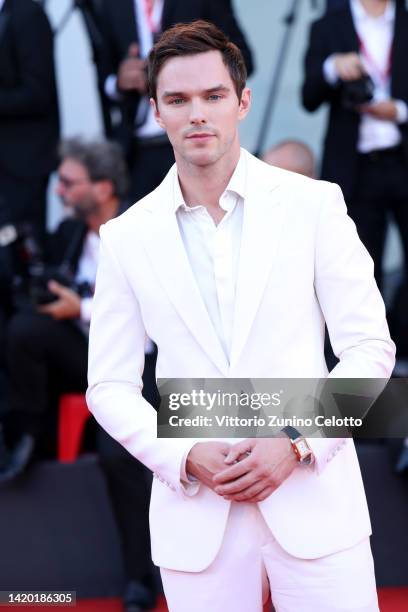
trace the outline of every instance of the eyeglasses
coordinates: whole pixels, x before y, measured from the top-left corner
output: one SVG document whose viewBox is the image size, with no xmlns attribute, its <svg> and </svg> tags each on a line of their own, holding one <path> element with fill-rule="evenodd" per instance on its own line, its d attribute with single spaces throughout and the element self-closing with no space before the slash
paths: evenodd
<svg viewBox="0 0 408 612">
<path fill-rule="evenodd" d="M 58 176 L 58 181 L 64 188 L 69 189 L 75 186 L 80 184 L 89 183 L 89 180 L 85 179 L 71 179 L 60 174 Z"/>
</svg>

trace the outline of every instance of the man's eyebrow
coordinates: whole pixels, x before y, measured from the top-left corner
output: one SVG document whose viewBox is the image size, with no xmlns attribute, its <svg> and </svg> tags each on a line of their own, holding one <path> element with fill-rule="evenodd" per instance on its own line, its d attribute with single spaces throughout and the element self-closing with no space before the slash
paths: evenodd
<svg viewBox="0 0 408 612">
<path fill-rule="evenodd" d="M 205 90 L 205 93 L 212 93 L 218 91 L 226 91 L 224 92 L 230 91 L 230 88 L 225 85 L 219 84 L 221 85 L 218 85 L 209 89 Z"/>
<path fill-rule="evenodd" d="M 210 88 L 203 91 L 203 93 L 208 94 L 214 93 L 215 92 L 222 91 L 226 92 L 230 91 L 230 88 L 225 85 L 220 84 Z M 187 92 L 177 91 L 165 91 L 162 95 L 162 99 L 173 97 L 182 97 L 188 94 L 185 93 Z"/>
<path fill-rule="evenodd" d="M 175 97 L 181 97 L 186 94 L 180 91 L 176 92 L 178 91 L 171 92 L 173 91 L 166 91 L 162 94 L 162 98 Z"/>
</svg>

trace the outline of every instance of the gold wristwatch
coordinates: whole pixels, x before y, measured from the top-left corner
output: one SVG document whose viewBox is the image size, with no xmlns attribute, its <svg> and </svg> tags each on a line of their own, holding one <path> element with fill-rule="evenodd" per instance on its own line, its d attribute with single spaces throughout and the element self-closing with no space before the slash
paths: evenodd
<svg viewBox="0 0 408 612">
<path fill-rule="evenodd" d="M 292 446 L 292 448 L 299 463 L 303 465 L 312 465 L 314 461 L 314 456 L 312 450 L 309 445 L 305 437 L 297 430 L 293 427 L 289 426 L 285 426 L 282 430 L 289 438 Z"/>
</svg>

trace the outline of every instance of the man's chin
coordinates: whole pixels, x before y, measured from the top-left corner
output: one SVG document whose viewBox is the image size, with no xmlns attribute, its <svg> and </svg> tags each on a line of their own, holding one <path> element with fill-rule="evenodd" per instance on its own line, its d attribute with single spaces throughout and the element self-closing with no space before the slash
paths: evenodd
<svg viewBox="0 0 408 612">
<path fill-rule="evenodd" d="M 220 156 L 217 151 L 203 150 L 197 150 L 192 152 L 190 151 L 186 154 L 186 158 L 188 162 L 194 165 L 198 166 L 203 167 L 214 164 L 218 160 Z"/>
<path fill-rule="evenodd" d="M 83 221 L 86 221 L 90 215 L 95 214 L 96 210 L 97 212 L 97 207 L 94 205 L 90 205 L 88 206 L 74 206 L 73 209 L 73 215 L 74 217 Z"/>
</svg>

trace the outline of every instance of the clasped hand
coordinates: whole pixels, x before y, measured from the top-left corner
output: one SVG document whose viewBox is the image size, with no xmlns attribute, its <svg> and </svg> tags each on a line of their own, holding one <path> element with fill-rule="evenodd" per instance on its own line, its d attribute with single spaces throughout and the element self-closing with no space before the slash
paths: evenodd
<svg viewBox="0 0 408 612">
<path fill-rule="evenodd" d="M 76 292 L 69 288 L 64 286 L 52 279 L 48 284 L 48 289 L 58 297 L 54 302 L 44 305 L 38 307 L 38 312 L 49 315 L 56 320 L 74 319 L 80 316 L 81 306 L 81 298 Z"/>
<path fill-rule="evenodd" d="M 269 439 L 248 439 L 233 445 L 220 442 L 209 442 L 197 443 L 191 450 L 187 458 L 186 470 L 204 484 L 212 489 L 226 500 L 236 501 L 259 502 L 265 499 L 281 485 L 297 466 L 297 462 L 288 438 L 277 438 Z"/>
</svg>

